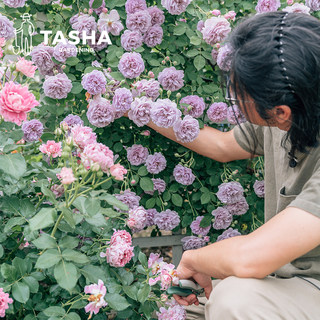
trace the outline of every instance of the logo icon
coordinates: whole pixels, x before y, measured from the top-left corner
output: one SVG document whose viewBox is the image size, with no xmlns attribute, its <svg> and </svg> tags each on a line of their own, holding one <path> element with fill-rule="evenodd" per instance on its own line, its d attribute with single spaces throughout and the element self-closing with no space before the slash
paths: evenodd
<svg viewBox="0 0 320 320">
<path fill-rule="evenodd" d="M 21 26 L 17 29 L 15 29 L 15 44 L 13 50 L 15 54 L 20 54 L 29 55 L 33 47 L 32 44 L 32 37 L 35 31 L 35 28 L 33 24 L 29 19 L 33 16 L 28 13 L 24 13 L 21 17 L 23 21 L 22 20 Z"/>
</svg>

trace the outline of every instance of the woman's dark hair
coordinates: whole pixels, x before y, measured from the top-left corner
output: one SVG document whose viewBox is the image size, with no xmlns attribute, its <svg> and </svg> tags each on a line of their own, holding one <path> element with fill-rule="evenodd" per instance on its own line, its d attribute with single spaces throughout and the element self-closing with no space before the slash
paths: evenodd
<svg viewBox="0 0 320 320">
<path fill-rule="evenodd" d="M 251 105 L 245 105 L 245 95 L 249 94 L 254 101 L 257 112 L 264 120 L 269 121 L 268 111 L 279 105 L 288 105 L 292 113 L 292 124 L 284 140 L 290 140 L 293 151 L 307 152 L 306 148 L 317 146 L 319 132 L 320 110 L 320 21 L 310 15 L 299 13 L 288 13 L 280 11 L 256 15 L 242 22 L 233 32 L 230 36 L 229 41 L 234 51 L 232 59 L 232 64 L 230 73 L 232 81 L 232 91 L 237 94 L 237 99 L 242 100 L 246 114 L 250 114 L 249 109 Z"/>
</svg>

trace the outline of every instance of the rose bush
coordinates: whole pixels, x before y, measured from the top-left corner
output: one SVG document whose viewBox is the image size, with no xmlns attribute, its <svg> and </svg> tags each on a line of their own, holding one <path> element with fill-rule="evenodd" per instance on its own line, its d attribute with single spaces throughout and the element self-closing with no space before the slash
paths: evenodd
<svg viewBox="0 0 320 320">
<path fill-rule="evenodd" d="M 0 255 L 0 295 L 2 300 L 0 316 L 9 319 L 98 319 L 185 319 L 185 310 L 168 299 L 165 289 L 179 281 L 174 266 L 153 253 L 148 257 L 132 243 L 132 235 L 148 227 L 152 236 L 160 236 L 162 231 L 183 231 L 183 249 L 188 250 L 252 231 L 263 222 L 263 158 L 222 164 L 199 155 L 144 127 L 151 120 L 161 127 L 172 127 L 179 142 L 194 141 L 204 124 L 226 131 L 232 125 L 245 120 L 237 107 L 227 107 L 221 85 L 224 81 L 221 70 L 227 72 L 230 67 L 229 54 L 231 49 L 224 42 L 236 21 L 249 14 L 281 9 L 291 12 L 302 12 L 320 17 L 317 1 L 281 3 L 275 0 L 213 2 L 210 6 L 203 0 L 163 1 L 126 0 L 94 1 L 76 0 L 6 0 L 0 7 L 0 77 L 0 149 L 0 208 L 1 212 Z M 34 27 L 31 55 L 14 56 L 14 27 L 29 31 L 23 13 L 31 14 Z M 80 43 L 71 43 L 70 31 L 79 32 Z M 69 40 L 64 43 L 55 41 L 58 33 Z M 101 41 L 107 31 L 112 44 Z M 47 43 L 41 31 L 50 31 Z"/>
</svg>

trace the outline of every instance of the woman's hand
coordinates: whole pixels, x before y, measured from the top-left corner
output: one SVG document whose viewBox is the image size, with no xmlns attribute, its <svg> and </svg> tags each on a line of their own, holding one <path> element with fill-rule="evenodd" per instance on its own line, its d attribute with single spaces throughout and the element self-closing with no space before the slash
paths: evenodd
<svg viewBox="0 0 320 320">
<path fill-rule="evenodd" d="M 190 265 L 189 257 L 192 252 L 185 252 L 177 269 L 178 277 L 181 279 L 192 279 L 196 282 L 203 288 L 205 292 L 205 296 L 209 299 L 210 294 L 212 290 L 212 282 L 211 277 L 202 273 L 196 272 Z M 194 293 L 186 297 L 182 297 L 177 295 L 173 295 L 174 299 L 180 304 L 186 306 L 194 304 L 197 305 L 199 304 L 198 298 Z"/>
</svg>

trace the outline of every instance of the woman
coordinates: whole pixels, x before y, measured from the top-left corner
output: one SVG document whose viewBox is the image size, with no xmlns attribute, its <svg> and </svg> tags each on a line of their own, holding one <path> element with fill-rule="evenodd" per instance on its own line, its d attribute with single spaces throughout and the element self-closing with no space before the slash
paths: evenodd
<svg viewBox="0 0 320 320">
<path fill-rule="evenodd" d="M 226 239 L 199 249 L 186 251 L 178 267 L 180 278 L 193 279 L 204 288 L 207 302 L 204 308 L 189 306 L 190 319 L 211 319 L 225 320 L 232 319 L 320 319 L 320 149 L 319 144 L 320 96 L 320 23 L 316 18 L 300 13 L 273 12 L 254 16 L 241 23 L 231 35 L 229 41 L 233 51 L 227 98 L 238 105 L 249 121 L 225 133 L 206 126 L 194 142 L 183 145 L 198 153 L 221 162 L 250 158 L 255 155 L 265 155 L 265 224 L 250 234 Z M 194 295 L 184 297 L 174 296 L 179 303 L 186 306 L 199 305 L 199 299 Z M 173 130 L 160 128 L 150 122 L 150 127 L 175 141 Z M 219 279 L 211 282 L 211 277 Z"/>
</svg>

